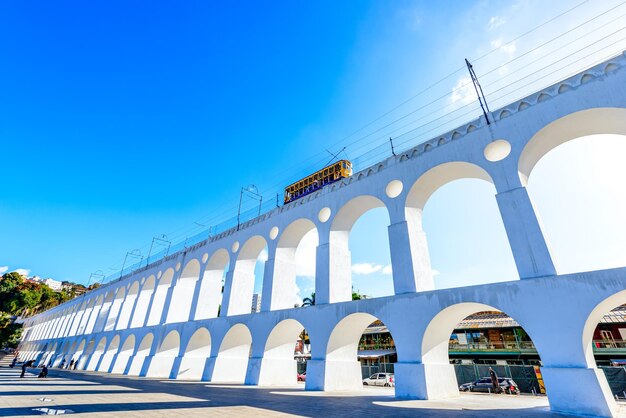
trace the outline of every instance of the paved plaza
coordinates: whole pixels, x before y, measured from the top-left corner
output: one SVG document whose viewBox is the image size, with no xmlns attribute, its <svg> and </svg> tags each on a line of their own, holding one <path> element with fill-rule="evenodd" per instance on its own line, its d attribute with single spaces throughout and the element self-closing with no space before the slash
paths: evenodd
<svg viewBox="0 0 626 418">
<path fill-rule="evenodd" d="M 463 394 L 454 399 L 439 401 L 399 401 L 393 398 L 393 388 L 365 388 L 361 391 L 332 394 L 321 392 L 305 392 L 303 386 L 287 388 L 262 388 L 251 386 L 229 385 L 216 385 L 205 382 L 191 382 L 142 378 L 86 372 L 51 369 L 47 379 L 38 379 L 33 368 L 23 379 L 19 379 L 20 369 L 9 369 L 4 361 L 0 371 L 0 416 L 18 417 L 60 413 L 68 409 L 72 414 L 93 417 L 170 417 L 176 416 L 195 417 L 215 416 L 220 417 L 276 417 L 291 416 L 314 417 L 324 416 L 385 417 L 423 416 L 442 417 L 555 417 L 562 416 L 549 412 L 547 397 L 476 394 Z"/>
</svg>

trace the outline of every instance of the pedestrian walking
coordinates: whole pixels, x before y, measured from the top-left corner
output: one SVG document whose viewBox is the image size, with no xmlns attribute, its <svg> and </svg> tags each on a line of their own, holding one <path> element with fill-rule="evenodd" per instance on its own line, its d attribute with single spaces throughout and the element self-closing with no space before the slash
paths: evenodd
<svg viewBox="0 0 626 418">
<path fill-rule="evenodd" d="M 22 369 L 21 373 L 20 378 L 24 378 L 25 372 L 26 372 L 27 364 L 29 363 L 25 362 L 22 365 L 21 369 Z"/>
<path fill-rule="evenodd" d="M 501 389 L 499 383 L 498 377 L 495 371 L 490 367 L 489 368 L 489 373 L 494 393 L 500 393 Z"/>
<path fill-rule="evenodd" d="M 59 368 L 63 369 L 65 365 L 65 359 L 63 358 L 60 364 Z"/>
<path fill-rule="evenodd" d="M 72 360 L 70 361 L 68 369 L 71 370 L 73 369 L 74 363 L 74 359 L 70 359 Z"/>
</svg>

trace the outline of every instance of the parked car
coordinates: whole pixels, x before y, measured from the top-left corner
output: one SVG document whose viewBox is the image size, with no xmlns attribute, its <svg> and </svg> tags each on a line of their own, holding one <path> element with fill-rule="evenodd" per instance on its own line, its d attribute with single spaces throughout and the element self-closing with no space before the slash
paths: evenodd
<svg viewBox="0 0 626 418">
<path fill-rule="evenodd" d="M 459 386 L 459 391 L 480 392 L 493 392 L 493 386 L 490 377 L 486 377 L 480 379 L 473 382 L 463 384 Z M 520 395 L 520 391 L 518 386 L 513 379 L 509 378 L 498 378 L 499 384 L 500 389 L 498 393 L 508 393 Z"/>
<path fill-rule="evenodd" d="M 304 373 L 298 373 L 297 376 L 297 381 L 301 381 L 305 382 L 306 380 L 306 372 L 302 372 Z"/>
<path fill-rule="evenodd" d="M 374 386 L 395 387 L 394 374 L 390 373 L 376 373 L 367 378 L 363 379 L 363 385 L 366 386 L 370 385 Z"/>
</svg>

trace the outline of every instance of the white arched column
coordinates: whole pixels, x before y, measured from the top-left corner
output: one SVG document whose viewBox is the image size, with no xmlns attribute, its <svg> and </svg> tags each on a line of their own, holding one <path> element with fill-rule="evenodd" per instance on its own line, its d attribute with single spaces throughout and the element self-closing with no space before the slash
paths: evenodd
<svg viewBox="0 0 626 418">
<path fill-rule="evenodd" d="M 142 338 L 140 343 L 133 355 L 129 359 L 126 369 L 124 370 L 124 374 L 135 376 L 145 375 L 145 373 L 142 374 L 146 360 L 150 355 L 154 339 L 153 333 L 148 333 Z"/>
<path fill-rule="evenodd" d="M 94 325 L 93 332 L 95 333 L 99 332 L 104 331 L 107 320 L 109 316 L 109 311 L 111 307 L 115 295 L 113 290 L 110 290 L 106 295 L 99 310 L 97 319 Z"/>
<path fill-rule="evenodd" d="M 110 369 L 110 373 L 121 374 L 127 369 L 127 367 L 130 359 L 134 351 L 135 347 L 135 336 L 131 334 L 125 340 L 122 346 L 119 351 L 116 355 L 112 362 L 112 365 Z"/>
<path fill-rule="evenodd" d="M 102 337 L 97 344 L 93 353 L 89 358 L 87 365 L 85 369 L 89 371 L 93 371 L 97 370 L 101 359 L 105 351 L 107 345 L 107 341 L 106 337 Z"/>
<path fill-rule="evenodd" d="M 263 386 L 287 386 L 297 384 L 297 363 L 294 357 L 295 346 L 299 335 L 303 331 L 304 327 L 301 323 L 293 319 L 285 319 L 277 324 L 272 330 L 267 338 L 264 345 L 260 344 L 256 347 L 253 347 L 252 356 L 249 360 L 245 383 L 247 384 Z"/>
<path fill-rule="evenodd" d="M 222 300 L 222 280 L 224 276 L 224 271 L 228 266 L 230 259 L 227 249 L 219 249 L 210 257 L 206 264 L 202 278 L 199 284 L 199 289 L 196 293 L 195 302 L 195 320 L 201 319 L 216 318 L 218 314 L 219 307 Z"/>
<path fill-rule="evenodd" d="M 80 357 L 77 359 L 78 365 L 77 364 L 77 369 L 81 370 L 85 370 L 87 368 L 89 361 L 95 350 L 95 346 L 96 340 L 92 339 L 88 341 L 87 346 Z"/>
<path fill-rule="evenodd" d="M 191 307 L 194 296 L 196 286 L 200 273 L 200 264 L 198 260 L 192 259 L 187 263 L 173 286 L 172 294 L 166 319 L 166 323 L 171 323 L 188 321 L 190 318 Z"/>
<path fill-rule="evenodd" d="M 310 220 L 303 218 L 293 222 L 284 229 L 280 235 L 278 241 L 271 241 L 268 250 L 268 259 L 265 264 L 265 268 L 264 277 L 269 278 L 263 282 L 262 306 L 260 310 L 265 311 L 293 308 L 297 292 L 296 278 L 297 272 L 297 266 L 295 258 L 298 246 L 303 238 L 311 231 L 317 230 L 315 224 Z"/>
<path fill-rule="evenodd" d="M 242 324 L 233 325 L 223 338 L 216 353 L 213 353 L 207 362 L 207 366 L 203 377 L 213 382 L 228 383 L 244 383 L 245 381 L 252 340 L 252 336 L 247 326 Z"/>
<path fill-rule="evenodd" d="M 122 285 L 117 291 L 114 299 L 109 311 L 109 315 L 105 324 L 104 331 L 111 331 L 116 329 L 117 322 L 121 312 L 122 306 L 126 296 L 126 288 Z"/>
<path fill-rule="evenodd" d="M 323 341 L 316 340 L 317 345 L 313 345 L 312 358 L 307 363 L 307 371 L 306 390 L 322 390 L 327 391 L 358 390 L 363 388 L 362 379 L 361 364 L 357 357 L 359 341 L 363 332 L 369 324 L 377 320 L 376 316 L 366 313 L 353 313 L 340 320 L 331 332 L 325 345 Z"/>
<path fill-rule="evenodd" d="M 95 302 L 95 298 L 90 298 L 90 299 L 87 303 L 87 305 L 84 313 L 77 330 L 77 335 L 83 335 L 85 332 L 92 312 L 94 307 Z"/>
<path fill-rule="evenodd" d="M 211 348 L 211 338 L 210 334 L 206 328 L 198 328 L 191 337 L 187 345 L 176 374 L 176 379 L 199 380 L 202 378 L 206 365 L 207 360 L 210 356 Z"/>
<path fill-rule="evenodd" d="M 111 366 L 112 368 L 113 363 L 118 351 L 120 343 L 120 336 L 116 335 L 109 344 L 96 369 L 96 371 L 105 372 L 110 372 Z"/>
<path fill-rule="evenodd" d="M 167 314 L 167 308 L 166 304 L 169 302 L 168 297 L 174 276 L 174 269 L 168 268 L 161 276 L 159 279 L 157 289 L 153 292 L 150 304 L 148 320 L 147 320 L 146 325 L 157 325 L 162 323 L 163 316 Z"/>
<path fill-rule="evenodd" d="M 154 275 L 150 275 L 145 281 L 137 298 L 130 322 L 130 328 L 136 328 L 143 327 L 146 323 L 152 296 L 155 289 L 156 279 Z"/>
<path fill-rule="evenodd" d="M 85 329 L 84 334 L 90 334 L 93 332 L 103 304 L 104 296 L 100 294 L 97 298 L 93 308 L 87 322 Z"/>
<path fill-rule="evenodd" d="M 267 245 L 266 241 L 263 237 L 256 235 L 247 240 L 238 252 L 236 261 L 227 274 L 221 312 L 219 316 L 227 316 L 250 313 L 255 280 L 255 269 L 256 263 L 260 254 Z"/>
<path fill-rule="evenodd" d="M 137 301 L 139 290 L 139 280 L 133 282 L 128 291 L 127 294 L 122 303 L 115 327 L 116 330 L 122 330 L 128 328 L 131 320 L 131 316 L 134 310 L 136 301 Z"/>
<path fill-rule="evenodd" d="M 151 377 L 168 378 L 172 375 L 172 370 L 179 356 L 180 350 L 180 334 L 175 330 L 171 331 L 164 337 L 150 362 L 146 377 Z"/>
</svg>

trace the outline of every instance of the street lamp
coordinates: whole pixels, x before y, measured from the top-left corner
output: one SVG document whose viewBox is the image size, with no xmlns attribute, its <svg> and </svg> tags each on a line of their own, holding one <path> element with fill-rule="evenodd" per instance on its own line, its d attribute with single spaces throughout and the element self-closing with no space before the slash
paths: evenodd
<svg viewBox="0 0 626 418">
<path fill-rule="evenodd" d="M 141 264 L 143 257 L 140 250 L 139 249 L 135 249 L 130 252 L 127 252 L 120 273 L 120 279 L 122 278 L 125 266 L 127 261 L 129 257 L 134 258 L 139 258 L 139 264 Z"/>
</svg>

